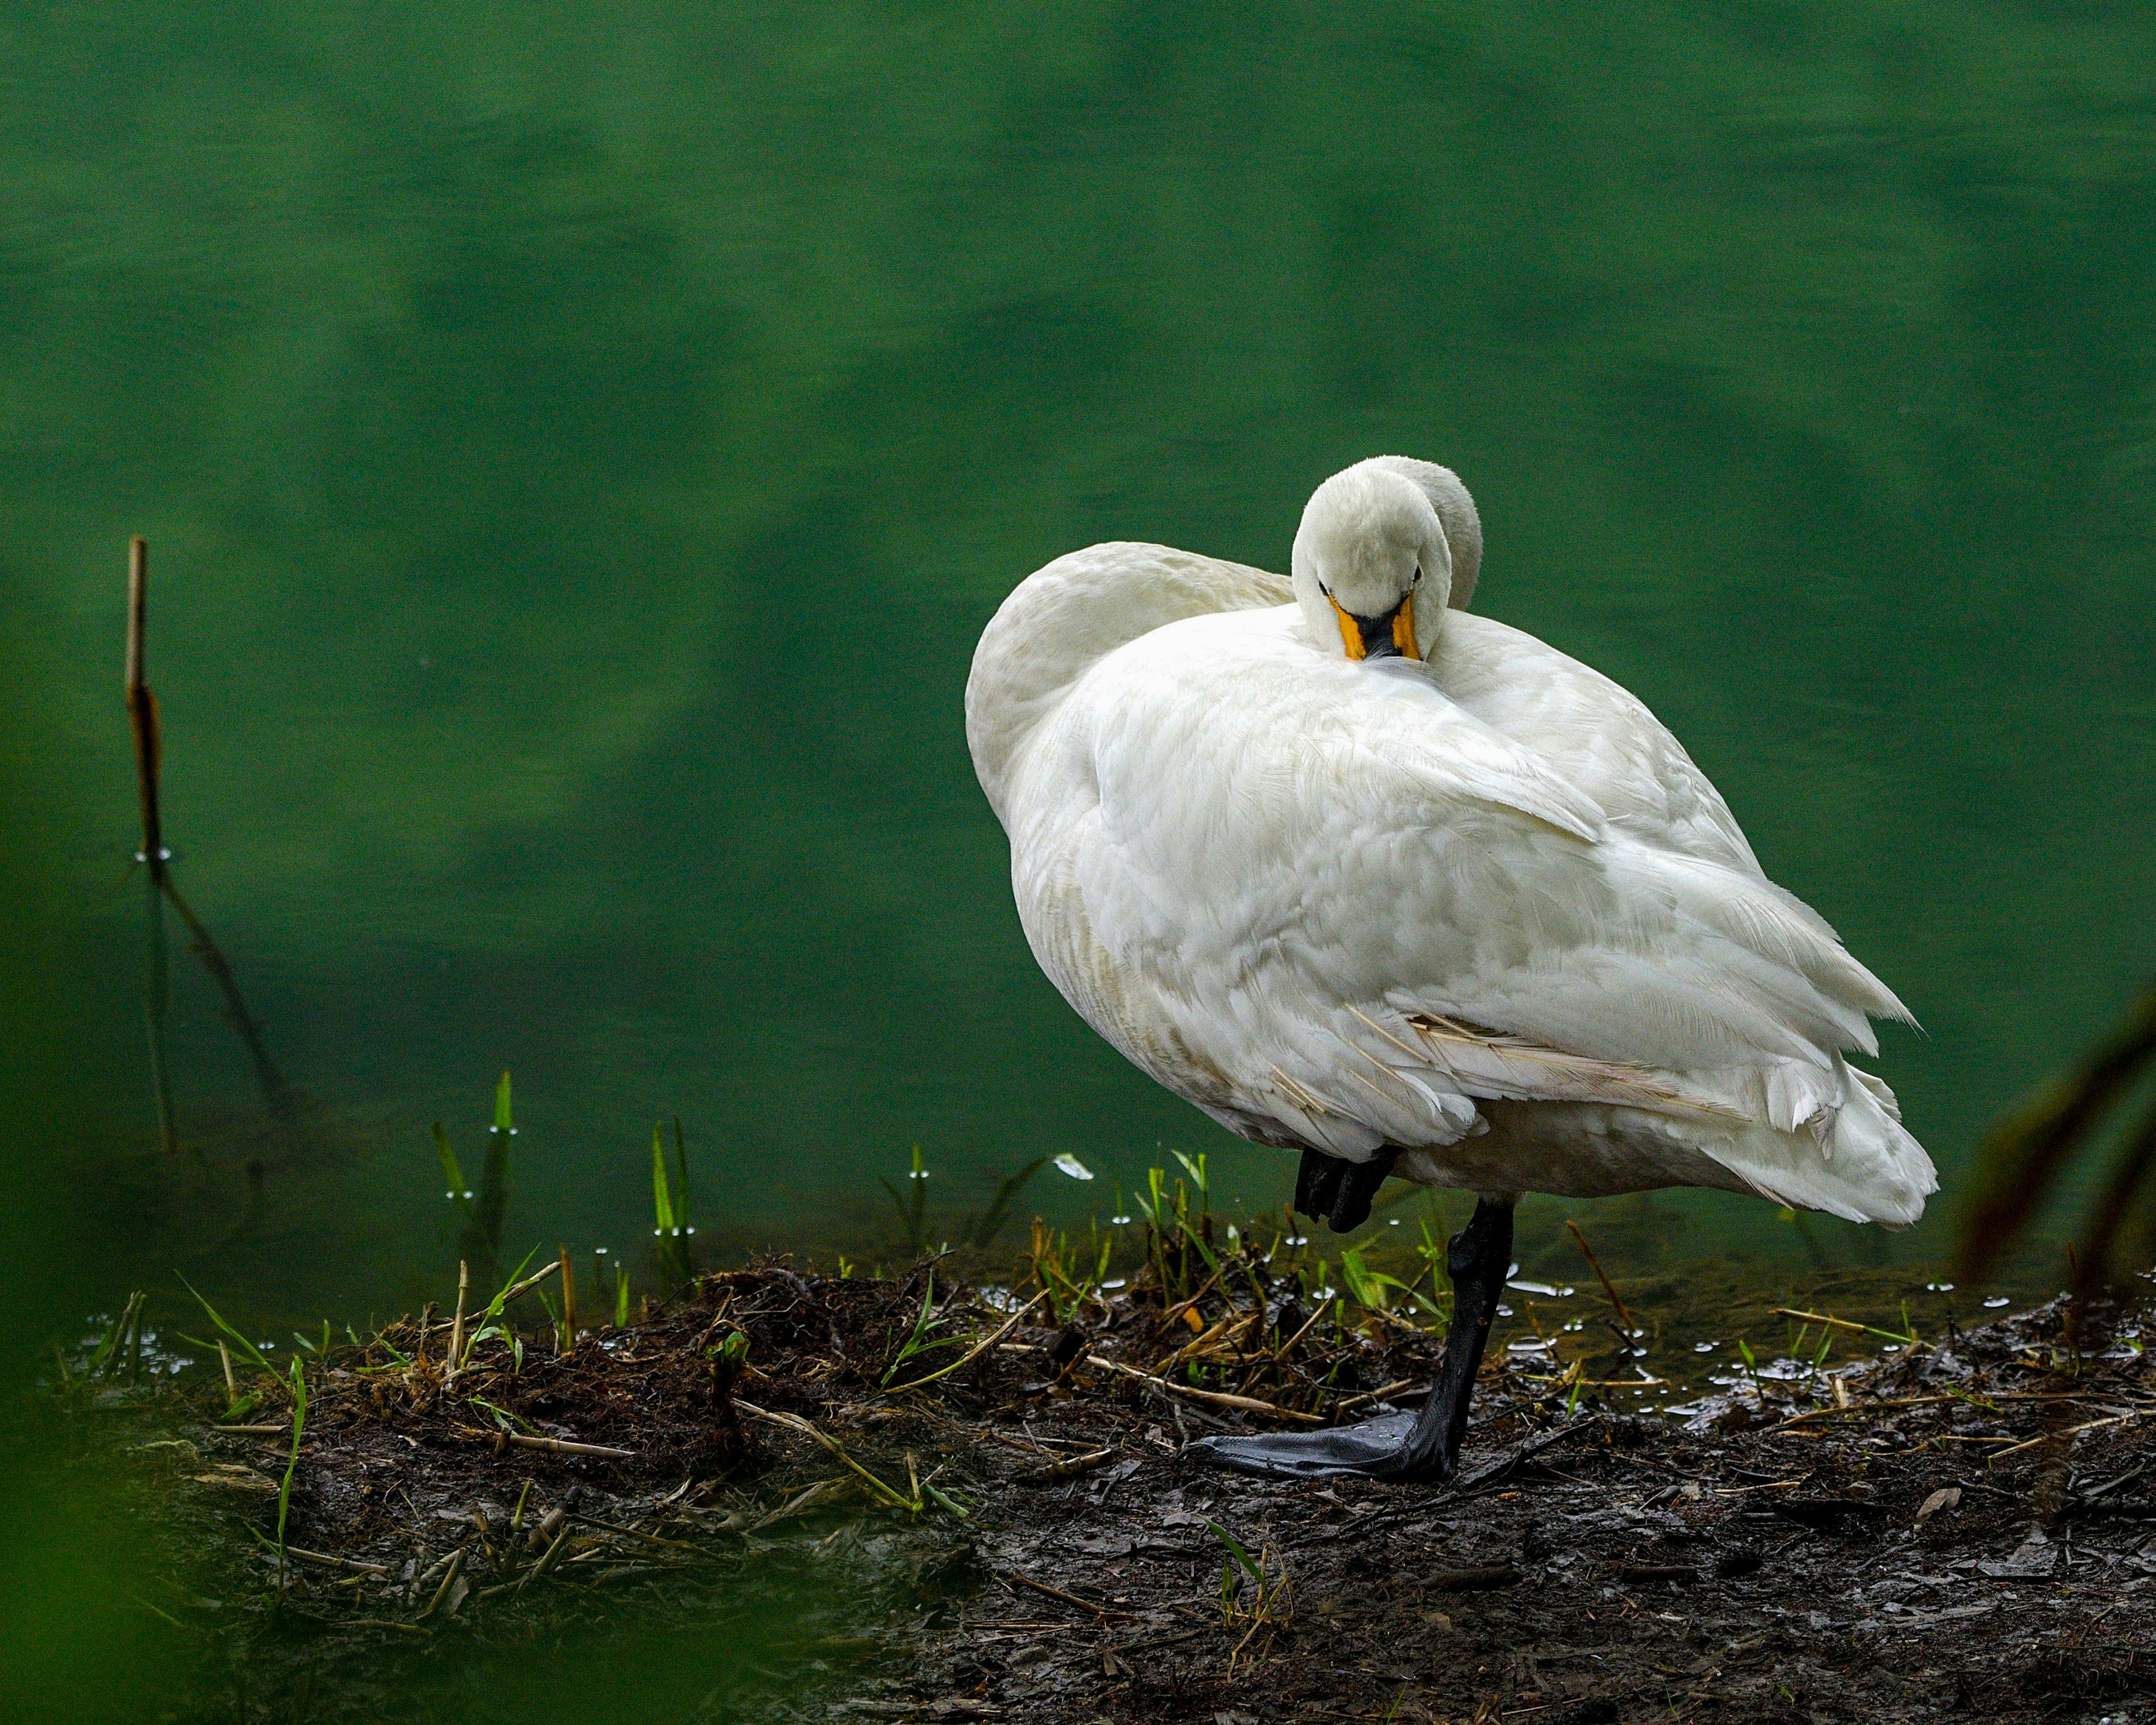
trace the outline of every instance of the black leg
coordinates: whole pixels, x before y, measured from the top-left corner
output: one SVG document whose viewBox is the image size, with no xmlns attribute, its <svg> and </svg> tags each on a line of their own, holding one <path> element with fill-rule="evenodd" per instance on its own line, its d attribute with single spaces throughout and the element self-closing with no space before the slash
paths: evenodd
<svg viewBox="0 0 2156 1725">
<path fill-rule="evenodd" d="M 1303 1214 L 1324 1220 L 1334 1232 L 1350 1232 L 1368 1219 L 1374 1195 L 1389 1172 L 1399 1153 L 1385 1146 L 1360 1163 L 1313 1149 L 1304 1150 L 1299 1169 L 1295 1208 Z"/>
<path fill-rule="evenodd" d="M 1397 1414 L 1319 1432 L 1208 1438 L 1190 1447 L 1198 1458 L 1233 1471 L 1285 1477 L 1317 1477 L 1345 1473 L 1406 1481 L 1440 1482 L 1453 1475 L 1466 1427 L 1474 1384 L 1507 1269 L 1512 1239 L 1512 1205 L 1486 1198 L 1480 1200 L 1468 1226 L 1449 1244 L 1448 1268 L 1454 1283 L 1455 1306 L 1437 1378 L 1422 1409 L 1415 1415 Z"/>
</svg>

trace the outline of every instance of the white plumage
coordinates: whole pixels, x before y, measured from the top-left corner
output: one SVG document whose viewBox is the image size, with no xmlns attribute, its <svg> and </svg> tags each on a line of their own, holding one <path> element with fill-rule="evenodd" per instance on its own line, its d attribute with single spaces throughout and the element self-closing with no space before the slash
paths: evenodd
<svg viewBox="0 0 2156 1725">
<path fill-rule="evenodd" d="M 1293 578 L 1149 544 L 1104 543 L 1052 562 L 1013 592 L 981 637 L 966 696 L 969 741 L 980 780 L 1011 841 L 1015 900 L 1035 957 L 1075 1010 L 1142 1070 L 1247 1139 L 1361 1161 L 1394 1146 L 1404 1177 L 1491 1193 L 1603 1194 L 1676 1184 L 1725 1187 L 1856 1219 L 1909 1224 L 1938 1183 L 1885 1084 L 1844 1057 L 1877 1050 L 1869 1019 L 1908 1014 L 1811 909 L 1764 877 L 1728 807 L 1671 735 L 1622 687 L 1520 631 L 1463 611 L 1481 563 L 1481 531 L 1466 490 L 1445 469 L 1388 456 L 1337 475 L 1313 496 L 1296 542 Z M 1409 656 L 1375 657 L 1395 619 Z"/>
</svg>

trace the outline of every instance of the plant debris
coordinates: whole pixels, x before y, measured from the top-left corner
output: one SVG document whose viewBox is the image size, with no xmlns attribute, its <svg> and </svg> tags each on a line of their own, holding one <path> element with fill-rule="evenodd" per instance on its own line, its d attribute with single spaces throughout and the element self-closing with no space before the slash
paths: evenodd
<svg viewBox="0 0 2156 1725">
<path fill-rule="evenodd" d="M 157 1615 L 201 1635 L 204 1715 L 290 1717 L 302 1665 L 310 1719 L 368 1718 L 480 1648 L 547 1646 L 614 1626 L 724 1621 L 783 1595 L 791 1630 L 715 1675 L 697 1717 L 850 1720 L 1513 1721 L 2149 1718 L 2155 1648 L 2142 1595 L 2156 1576 L 2156 1396 L 2132 1309 L 2072 1301 L 1824 1368 L 1806 1348 L 1722 1375 L 1713 1392 L 1654 1417 L 1613 1406 L 1584 1337 L 1492 1349 L 1459 1478 L 1445 1488 L 1256 1480 L 1208 1470 L 1182 1452 L 1199 1435 L 1348 1420 L 1413 1405 L 1442 1343 L 1442 1299 L 1355 1263 L 1353 1301 L 1273 1273 L 1253 1246 L 1163 1228 L 1127 1287 L 1075 1273 L 1038 1225 L 1027 1271 L 1010 1289 L 968 1286 L 934 1259 L 893 1278 L 803 1275 L 783 1259 L 699 1277 L 645 1322 L 582 1329 L 558 1355 L 544 1330 L 512 1331 L 499 1301 L 475 1319 L 407 1318 L 282 1378 L 253 1363 L 187 1390 L 197 1414 L 176 1429 L 170 1396 L 139 1411 L 166 1425 L 136 1496 L 172 1554 Z"/>
</svg>

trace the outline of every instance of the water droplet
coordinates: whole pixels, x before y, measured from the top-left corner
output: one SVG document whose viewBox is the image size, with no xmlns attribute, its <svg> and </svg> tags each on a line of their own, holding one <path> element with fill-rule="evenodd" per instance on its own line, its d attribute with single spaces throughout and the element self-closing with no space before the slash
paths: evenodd
<svg viewBox="0 0 2156 1725">
<path fill-rule="evenodd" d="M 1702 1341 L 1694 1344 L 1694 1352 L 1698 1354 L 1706 1354 L 1712 1353 L 1718 1344 L 1712 1341 Z"/>
<path fill-rule="evenodd" d="M 1104 1281 L 1100 1285 L 1104 1291 L 1111 1291 L 1120 1289 L 1126 1286 L 1126 1279 L 1118 1277 Z"/>
<path fill-rule="evenodd" d="M 1124 1226 L 1131 1224 L 1132 1218 L 1129 1214 L 1111 1215 L 1110 1219 L 1111 1225 Z"/>
<path fill-rule="evenodd" d="M 1502 1317 L 1509 1317 L 1513 1315 L 1512 1308 L 1507 1305 L 1501 1303 L 1495 1307 L 1496 1315 Z"/>
<path fill-rule="evenodd" d="M 1065 1153 L 1055 1158 L 1053 1164 L 1058 1171 L 1075 1180 L 1091 1182 L 1095 1177 L 1093 1172 L 1075 1156 Z"/>
<path fill-rule="evenodd" d="M 1983 1300 L 1982 1304 L 1985 1309 L 1997 1309 L 2005 1307 L 2010 1303 L 2008 1296 L 1994 1296 Z"/>
<path fill-rule="evenodd" d="M 1401 1225 L 1399 1219 L 1390 1219 L 1389 1221 L 1389 1225 L 1394 1227 L 1398 1227 Z"/>
</svg>

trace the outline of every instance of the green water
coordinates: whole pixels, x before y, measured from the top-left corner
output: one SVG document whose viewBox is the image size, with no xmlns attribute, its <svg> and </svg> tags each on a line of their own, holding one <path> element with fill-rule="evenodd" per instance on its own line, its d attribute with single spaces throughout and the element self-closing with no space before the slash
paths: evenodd
<svg viewBox="0 0 2156 1725">
<path fill-rule="evenodd" d="M 1008 902 L 1004 843 L 971 778 L 959 696 L 978 627 L 1025 572 L 1096 538 L 1152 538 L 1279 568 L 1311 486 L 1351 459 L 1398 449 L 1456 465 L 1481 501 L 1490 549 L 1477 608 L 1537 633 L 1639 691 L 1722 787 L 1770 871 L 1823 911 L 1924 1020 L 1879 1062 L 1953 1189 L 1986 1119 L 2091 1035 L 2153 968 L 2156 726 L 2156 28 L 2118 8 L 1748 5 L 1709 21 L 1685 8 L 1431 7 L 307 8 L 240 4 L 10 14 L 0 147 L 0 1105 L 10 1170 L 4 1331 L 21 1348 L 177 1264 L 282 1307 L 364 1313 L 438 1286 L 454 1240 L 425 1127 L 444 1117 L 474 1163 L 494 1075 L 515 1069 L 521 1128 L 509 1234 L 626 1248 L 648 1229 L 649 1122 L 684 1117 L 709 1224 L 732 1240 L 863 1231 L 916 1142 L 954 1202 L 1041 1153 L 1076 1152 L 1104 1178 L 1030 1194 L 1075 1217 L 1170 1144 L 1209 1151 L 1252 1205 L 1285 1189 L 1286 1158 L 1234 1146 L 1094 1040 L 1035 972 Z M 303 1139 L 272 1130 L 206 978 L 177 950 L 169 1034 L 183 1153 L 160 1153 L 144 1046 L 142 905 L 120 670 L 125 542 L 152 542 L 152 675 L 167 728 L 167 819 L 180 880 L 231 957 L 277 1062 L 316 1105 Z M 1690 1246 L 1776 1243 L 1764 1207 L 1679 1197 L 1651 1214 Z M 1901 1249 L 1942 1251 L 1942 1219 Z"/>
</svg>

